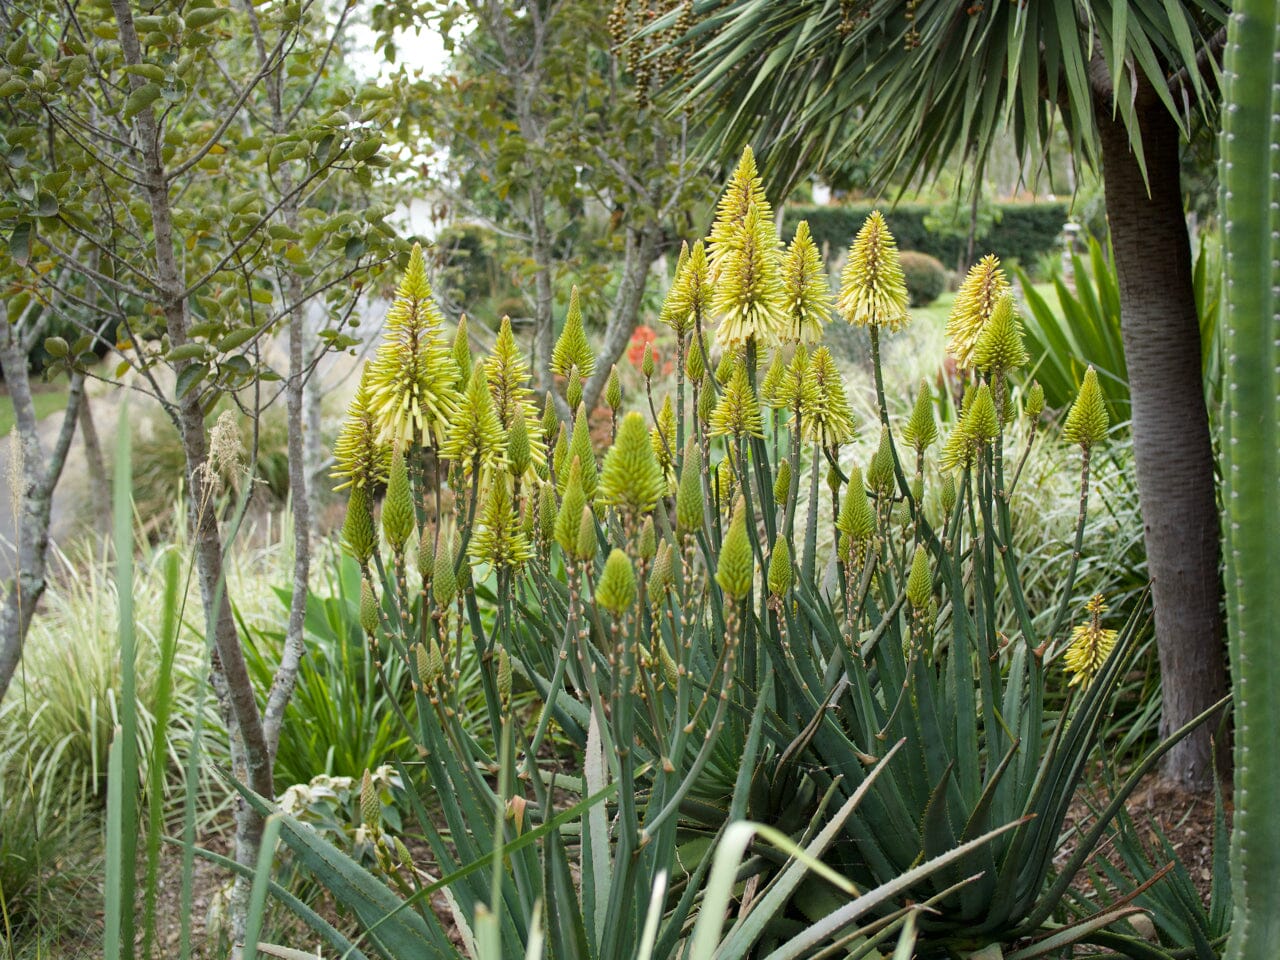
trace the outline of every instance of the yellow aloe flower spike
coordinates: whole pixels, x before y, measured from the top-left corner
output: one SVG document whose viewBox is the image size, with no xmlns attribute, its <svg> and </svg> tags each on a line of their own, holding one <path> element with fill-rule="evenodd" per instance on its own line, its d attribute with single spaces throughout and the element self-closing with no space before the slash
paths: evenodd
<svg viewBox="0 0 1280 960">
<path fill-rule="evenodd" d="M 971 268 L 957 292 L 946 326 L 948 353 L 962 370 L 972 369 L 975 359 L 975 350 L 982 331 L 1002 297 L 1010 291 L 1010 285 L 997 257 L 988 254 Z"/>
<path fill-rule="evenodd" d="M 711 416 L 709 430 L 711 436 L 729 435 L 738 438 L 750 436 L 763 437 L 763 427 L 759 402 L 748 379 L 745 365 L 737 364 L 732 378 L 720 398 Z"/>
<path fill-rule="evenodd" d="M 1072 675 L 1069 686 L 1087 685 L 1097 673 L 1115 646 L 1117 630 L 1102 628 L 1101 618 L 1107 607 L 1101 594 L 1095 594 L 1085 606 L 1090 618 L 1087 624 L 1076 625 L 1073 629 L 1070 644 L 1064 656 L 1065 667 Z"/>
<path fill-rule="evenodd" d="M 738 229 L 745 221 L 749 211 L 753 209 L 763 218 L 772 222 L 772 210 L 766 198 L 751 148 L 746 146 L 717 206 L 717 211 L 708 240 L 708 260 L 713 273 L 718 273 L 729 252 L 737 248 L 742 239 Z"/>
<path fill-rule="evenodd" d="M 872 211 L 852 243 L 841 278 L 841 287 L 836 307 L 851 325 L 899 330 L 908 323 L 908 294 L 895 241 L 879 211 Z"/>
<path fill-rule="evenodd" d="M 481 508 L 476 528 L 471 541 L 470 554 L 475 563 L 488 563 L 496 568 L 507 567 L 518 567 L 533 556 L 533 550 L 521 527 L 520 521 L 514 509 L 512 495 L 505 477 L 498 477 L 489 486 L 488 493 Z"/>
<path fill-rule="evenodd" d="M 782 306 L 784 294 L 777 238 L 772 219 L 761 215 L 759 208 L 751 206 L 738 228 L 739 240 L 727 253 L 721 263 L 711 302 L 712 312 L 720 318 L 717 340 L 723 347 L 730 348 L 744 344 L 753 337 L 761 344 L 775 343 L 785 326 Z"/>
<path fill-rule="evenodd" d="M 620 424 L 615 444 L 610 448 L 605 458 L 598 485 L 599 498 L 603 503 L 631 511 L 638 515 L 652 508 L 666 492 L 666 482 L 653 453 L 644 419 L 640 413 L 632 411 L 625 416 Z"/>
<path fill-rule="evenodd" d="M 818 442 L 825 447 L 831 447 L 853 440 L 855 430 L 852 409 L 848 401 L 842 377 L 827 347 L 820 346 L 808 361 L 804 381 L 813 386 L 804 393 L 808 403 L 801 411 L 803 432 L 806 439 Z"/>
<path fill-rule="evenodd" d="M 807 220 L 798 222 L 795 234 L 783 257 L 782 266 L 785 323 L 781 339 L 791 342 L 812 343 L 822 339 L 824 325 L 830 320 L 833 300 L 825 269 L 816 246 L 811 236 Z"/>
<path fill-rule="evenodd" d="M 458 367 L 442 337 L 441 330 L 443 318 L 433 301 L 420 245 L 415 244 L 393 305 L 387 315 L 383 341 L 369 367 L 370 408 L 378 420 L 381 439 L 385 442 L 420 440 L 424 445 L 440 446 L 457 404 Z"/>
<path fill-rule="evenodd" d="M 1087 449 L 1092 445 L 1105 440 L 1109 426 L 1109 419 L 1095 370 L 1091 365 L 1087 370 L 1077 397 L 1068 414 L 1063 429 L 1063 436 L 1068 442 L 1078 444 Z"/>
<path fill-rule="evenodd" d="M 331 476 L 344 481 L 334 489 L 339 490 L 349 487 L 365 488 L 382 484 L 388 476 L 391 447 L 379 439 L 379 424 L 372 406 L 370 365 L 366 364 L 362 372 L 360 383 L 351 403 L 335 444 L 334 453 L 336 464 Z"/>
<path fill-rule="evenodd" d="M 471 381 L 448 430 L 445 440 L 440 449 L 440 456 L 461 465 L 468 476 L 477 464 L 483 469 L 491 467 L 504 457 L 506 450 L 506 434 L 494 407 L 483 369 L 477 366 L 473 371 Z"/>
<path fill-rule="evenodd" d="M 622 550 L 614 548 L 607 558 L 599 580 L 595 596 L 596 602 L 616 618 L 627 611 L 636 600 L 637 588 L 634 570 L 630 561 Z"/>
<path fill-rule="evenodd" d="M 589 378 L 594 371 L 595 357 L 586 336 L 579 301 L 578 287 L 574 286 L 571 291 L 570 302 L 564 327 L 553 350 L 550 366 L 554 374 L 568 378 L 572 369 L 576 368 L 581 378 Z"/>
<path fill-rule="evenodd" d="M 683 244 L 673 283 L 661 308 L 660 321 L 671 329 L 679 338 L 683 338 L 704 323 L 711 306 L 712 288 L 710 280 L 710 268 L 702 241 L 698 241 L 691 250 Z"/>
</svg>

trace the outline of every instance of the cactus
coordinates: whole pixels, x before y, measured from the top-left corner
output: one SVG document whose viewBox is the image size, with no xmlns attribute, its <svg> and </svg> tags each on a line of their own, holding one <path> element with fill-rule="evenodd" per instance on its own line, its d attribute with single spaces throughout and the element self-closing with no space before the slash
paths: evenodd
<svg viewBox="0 0 1280 960">
<path fill-rule="evenodd" d="M 1280 564 L 1280 518 L 1276 511 L 1280 407 L 1277 371 L 1280 366 L 1280 300 L 1275 263 L 1280 256 L 1280 84 L 1276 79 L 1275 51 L 1280 40 L 1280 20 L 1274 0 L 1241 0 L 1231 17 L 1225 57 L 1224 120 L 1221 149 L 1226 274 L 1225 345 L 1226 375 L 1223 457 L 1223 488 L 1227 607 L 1235 703 L 1235 814 L 1231 853 L 1233 919 L 1227 955 L 1232 960 L 1258 960 L 1280 956 L 1280 863 L 1275 854 L 1280 848 L 1280 767 L 1271 748 L 1280 722 L 1280 666 L 1275 655 L 1275 625 L 1280 614 L 1274 579 Z"/>
</svg>

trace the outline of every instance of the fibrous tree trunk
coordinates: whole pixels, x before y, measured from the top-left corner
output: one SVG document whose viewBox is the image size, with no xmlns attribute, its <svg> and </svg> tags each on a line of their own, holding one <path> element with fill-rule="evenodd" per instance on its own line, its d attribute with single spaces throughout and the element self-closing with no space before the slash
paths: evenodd
<svg viewBox="0 0 1280 960">
<path fill-rule="evenodd" d="M 1191 254 L 1180 189 L 1179 131 L 1173 118 L 1149 89 L 1141 92 L 1135 106 L 1140 118 L 1146 177 L 1131 149 L 1128 131 L 1108 107 L 1099 110 L 1106 205 L 1121 297 L 1121 328 L 1129 375 L 1135 464 L 1155 611 L 1156 636 L 1163 683 L 1161 735 L 1173 732 L 1226 695 L 1219 561 L 1220 553 L 1213 456 L 1202 378 L 1200 332 L 1192 281 Z M 1164 776 L 1187 788 L 1201 790 L 1211 787 L 1213 776 L 1212 732 L 1206 723 L 1166 754 Z"/>
</svg>

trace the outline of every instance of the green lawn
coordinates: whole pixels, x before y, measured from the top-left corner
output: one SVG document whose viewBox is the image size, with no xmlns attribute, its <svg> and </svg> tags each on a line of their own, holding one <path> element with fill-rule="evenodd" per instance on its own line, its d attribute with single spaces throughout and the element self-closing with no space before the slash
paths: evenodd
<svg viewBox="0 0 1280 960">
<path fill-rule="evenodd" d="M 67 393 L 65 387 L 59 387 L 55 389 L 34 392 L 33 397 L 37 419 L 41 419 L 62 409 L 66 402 Z M 0 402 L 0 436 L 7 436 L 15 424 L 15 417 L 12 402 L 7 393 Z"/>
</svg>

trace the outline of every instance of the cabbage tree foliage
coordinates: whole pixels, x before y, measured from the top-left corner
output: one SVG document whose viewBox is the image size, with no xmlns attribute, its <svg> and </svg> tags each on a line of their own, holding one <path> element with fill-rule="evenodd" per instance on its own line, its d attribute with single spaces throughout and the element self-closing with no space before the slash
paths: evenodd
<svg viewBox="0 0 1280 960">
<path fill-rule="evenodd" d="M 272 755 L 300 650 L 300 625 L 261 708 L 250 680 L 222 574 L 225 550 L 210 459 L 220 454 L 205 425 L 214 404 L 228 395 L 252 417 L 283 395 L 289 397 L 291 450 L 301 437 L 301 393 L 321 351 L 355 343 L 344 328 L 371 267 L 386 260 L 393 248 L 388 204 L 376 202 L 387 160 L 380 155 L 391 94 L 356 83 L 342 65 L 342 35 L 348 15 L 310 2 L 232 3 L 206 0 L 145 6 L 126 0 L 19 0 L 0 9 L 7 40 L 0 77 L 0 266 L 11 323 L 34 310 L 71 319 L 82 331 L 80 338 L 50 338 L 45 348 L 73 377 L 94 376 L 145 392 L 157 400 L 182 437 L 186 490 L 193 551 L 217 673 L 215 679 L 241 777 L 262 795 L 273 795 Z M 253 863 L 262 819 L 246 809 L 238 817 L 237 858 Z M 304 342 L 301 311 L 307 304 L 321 304 L 328 319 L 313 341 Z M 291 483 L 295 510 L 307 497 L 300 473 Z M 91 367 L 95 345 L 111 351 L 105 365 Z M 278 332 L 286 334 L 282 352 L 267 349 Z M 305 585 L 307 565 L 300 563 L 294 574 Z"/>
<path fill-rule="evenodd" d="M 577 276 L 588 320 L 607 312 L 602 361 L 585 385 L 584 400 L 592 408 L 603 391 L 612 361 L 621 355 L 639 318 L 650 270 L 663 254 L 676 252 L 673 239 L 713 193 L 700 161 L 691 156 L 688 118 L 669 114 L 657 91 L 678 69 L 674 56 L 650 56 L 658 42 L 630 38 L 651 19 L 651 4 L 620 0 L 612 9 L 586 0 L 394 2 L 375 5 L 372 15 L 385 57 L 396 60 L 395 31 L 426 29 L 440 32 L 450 58 L 445 72 L 406 84 L 400 132 L 405 141 L 422 141 L 434 148 L 427 166 L 433 188 L 442 192 L 449 216 L 484 224 L 515 244 L 520 253 L 512 268 L 525 290 L 535 328 L 533 366 L 539 383 L 547 381 L 556 328 L 567 310 L 567 272 Z M 584 211 L 610 221 L 597 245 L 583 231 Z"/>
<path fill-rule="evenodd" d="M 1174 731 L 1218 701 L 1226 691 L 1213 453 L 1201 380 L 1199 331 L 1178 161 L 1180 146 L 1197 125 L 1216 123 L 1217 80 L 1229 5 L 1221 0 L 1094 0 L 1056 3 L 930 0 L 729 0 L 698 0 L 681 48 L 691 61 L 680 92 L 705 130 L 709 149 L 730 154 L 748 141 L 760 152 L 772 190 L 781 196 L 799 177 L 833 163 L 872 159 L 879 173 L 901 182 L 932 178 L 960 161 L 972 186 L 982 180 L 984 164 L 998 140 L 1011 136 L 1020 158 L 1045 154 L 1056 127 L 1065 129 L 1075 156 L 1101 170 L 1120 290 L 1122 331 L 1131 389 L 1135 462 L 1153 589 L 1163 685 L 1162 733 Z M 1206 724 L 1169 752 L 1163 772 L 1189 787 L 1206 789 L 1212 781 L 1211 731 Z M 657 31 L 675 22 L 670 15 L 654 24 Z"/>
</svg>

